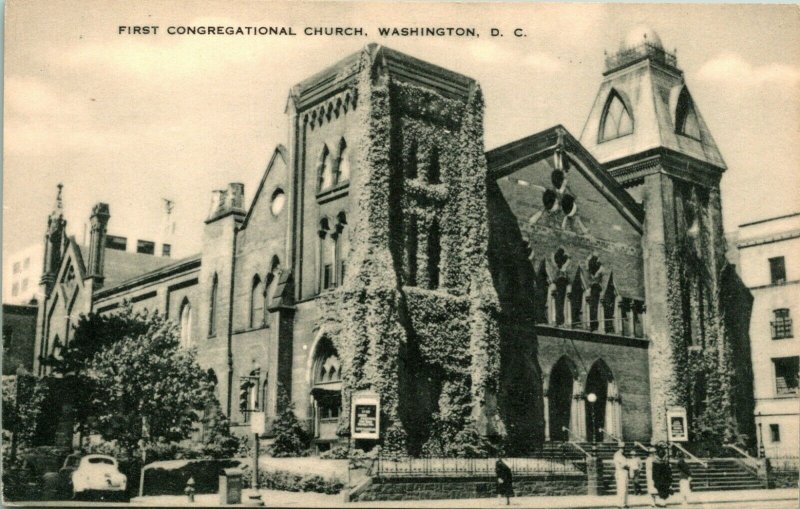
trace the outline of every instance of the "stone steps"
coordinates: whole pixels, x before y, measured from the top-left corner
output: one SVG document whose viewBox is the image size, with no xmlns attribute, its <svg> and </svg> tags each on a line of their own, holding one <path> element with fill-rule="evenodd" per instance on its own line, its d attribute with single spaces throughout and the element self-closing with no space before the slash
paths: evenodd
<svg viewBox="0 0 800 509">
<path fill-rule="evenodd" d="M 695 463 L 689 463 L 689 467 L 692 474 L 691 489 L 695 491 L 761 489 L 765 486 L 756 474 L 733 459 L 708 459 L 708 467 Z M 612 461 L 604 461 L 603 478 L 603 487 L 606 493 L 612 494 L 616 492 L 616 483 Z M 676 493 L 679 488 L 679 479 L 674 462 L 672 466 L 673 474 L 672 488 Z M 643 470 L 640 474 L 640 486 L 644 491 L 646 487 L 645 473 Z M 633 494 L 633 486 L 629 482 L 629 491 Z"/>
</svg>

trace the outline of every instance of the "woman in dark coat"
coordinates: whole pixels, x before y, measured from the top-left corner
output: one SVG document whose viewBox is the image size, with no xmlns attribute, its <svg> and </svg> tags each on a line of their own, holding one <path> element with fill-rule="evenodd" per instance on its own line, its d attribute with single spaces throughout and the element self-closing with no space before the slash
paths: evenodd
<svg viewBox="0 0 800 509">
<path fill-rule="evenodd" d="M 659 497 L 665 503 L 666 499 L 671 495 L 672 475 L 671 469 L 666 448 L 659 447 L 657 453 L 657 457 L 653 470 L 653 481 Z"/>
<path fill-rule="evenodd" d="M 504 462 L 502 458 L 498 458 L 495 466 L 496 470 L 497 486 L 497 493 L 498 497 L 506 496 L 507 505 L 510 505 L 510 497 L 514 496 L 513 487 L 513 481 L 512 472 L 509 466 Z"/>
</svg>

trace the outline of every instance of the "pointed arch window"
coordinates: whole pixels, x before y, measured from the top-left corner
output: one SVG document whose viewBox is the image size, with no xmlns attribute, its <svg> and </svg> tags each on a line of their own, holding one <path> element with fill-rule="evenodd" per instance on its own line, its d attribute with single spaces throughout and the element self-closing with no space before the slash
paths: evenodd
<svg viewBox="0 0 800 509">
<path fill-rule="evenodd" d="M 275 281 L 280 273 L 280 261 L 278 255 L 273 255 L 270 265 L 270 271 L 265 278 L 265 288 L 264 292 L 265 298 L 265 304 L 264 308 L 265 316 L 265 324 L 268 313 L 268 309 L 274 292 Z"/>
<path fill-rule="evenodd" d="M 417 146 L 416 141 L 412 141 L 405 159 L 404 172 L 405 177 L 409 179 L 413 179 L 417 178 L 418 174 Z"/>
<path fill-rule="evenodd" d="M 217 316 L 218 281 L 218 277 L 216 273 L 214 273 L 209 297 L 209 323 L 208 336 L 212 337 L 216 336 Z"/>
<path fill-rule="evenodd" d="M 335 242 L 336 272 L 336 284 L 340 285 L 343 284 L 345 275 L 350 246 L 349 243 L 349 232 L 346 227 L 347 225 L 347 218 L 346 214 L 343 210 L 337 216 L 336 233 L 334 241 Z"/>
<path fill-rule="evenodd" d="M 604 330 L 607 333 L 612 333 L 616 332 L 616 317 L 617 297 L 617 293 L 614 286 L 613 281 L 610 281 L 606 289 L 602 302 L 603 306 Z"/>
<path fill-rule="evenodd" d="M 630 112 L 618 92 L 612 90 L 604 109 L 600 127 L 600 142 L 607 141 L 616 138 L 631 134 L 633 131 L 633 119 Z"/>
<path fill-rule="evenodd" d="M 416 286 L 417 282 L 417 277 L 418 263 L 417 259 L 418 253 L 418 234 L 417 221 L 416 217 L 410 217 L 406 225 L 405 248 L 406 267 L 404 284 L 408 286 Z"/>
<path fill-rule="evenodd" d="M 441 234 L 438 222 L 434 221 L 429 228 L 427 239 L 428 283 L 428 289 L 438 289 L 440 282 L 441 241 Z"/>
<path fill-rule="evenodd" d="M 580 273 L 579 271 L 575 276 L 572 283 L 569 298 L 570 304 L 572 328 L 583 328 L 583 312 L 584 292 L 584 288 Z"/>
<path fill-rule="evenodd" d="M 251 329 L 262 326 L 264 322 L 264 292 L 261 279 L 258 275 L 255 275 L 252 281 L 250 299 L 250 317 L 249 321 Z"/>
<path fill-rule="evenodd" d="M 698 116 L 692 100 L 687 90 L 684 88 L 679 97 L 676 113 L 676 133 L 698 140 L 701 140 L 701 134 Z"/>
<path fill-rule="evenodd" d="M 346 141 L 342 138 L 339 145 L 339 152 L 338 165 L 336 177 L 336 182 L 338 183 L 348 181 L 350 177 L 350 153 Z"/>
<path fill-rule="evenodd" d="M 180 338 L 181 346 L 186 347 L 191 346 L 192 340 L 192 326 L 191 305 L 188 299 L 184 299 L 181 306 L 180 317 Z"/>
<path fill-rule="evenodd" d="M 428 170 L 428 183 L 433 184 L 439 184 L 441 180 L 440 155 L 437 147 L 433 147 L 430 154 Z"/>
<path fill-rule="evenodd" d="M 541 261 L 538 269 L 536 273 L 534 291 L 534 318 L 536 323 L 542 323 L 546 324 L 548 321 L 548 313 L 547 308 L 548 298 L 549 280 L 546 268 L 545 262 Z"/>
<path fill-rule="evenodd" d="M 332 186 L 334 182 L 334 177 L 333 160 L 327 145 L 324 145 L 320 161 L 318 190 L 322 191 Z"/>
</svg>

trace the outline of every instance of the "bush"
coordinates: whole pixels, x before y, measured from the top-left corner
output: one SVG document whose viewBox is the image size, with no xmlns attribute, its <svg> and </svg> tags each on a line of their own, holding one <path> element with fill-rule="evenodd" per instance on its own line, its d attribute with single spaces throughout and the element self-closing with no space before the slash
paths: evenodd
<svg viewBox="0 0 800 509">
<path fill-rule="evenodd" d="M 312 492 L 330 494 L 339 494 L 344 488 L 344 483 L 337 479 L 326 479 L 318 475 L 304 475 L 283 471 L 259 471 L 259 487 L 261 488 L 297 492 Z"/>
<path fill-rule="evenodd" d="M 337 445 L 326 451 L 324 451 L 319 455 L 319 459 L 337 459 L 335 460 L 348 459 L 350 456 L 350 451 L 348 445 Z"/>
<path fill-rule="evenodd" d="M 228 468 L 242 468 L 241 461 L 233 459 L 224 460 L 214 459 L 206 459 L 202 460 L 187 460 L 183 462 L 159 462 L 144 471 L 143 495 L 147 496 L 158 495 L 183 495 L 188 479 L 193 478 L 195 482 L 195 489 L 197 494 L 210 494 L 219 492 L 219 477 L 222 470 Z M 242 475 L 244 480 L 247 475 Z"/>
<path fill-rule="evenodd" d="M 280 411 L 273 424 L 274 437 L 274 441 L 269 450 L 270 455 L 274 457 L 294 457 L 303 456 L 307 454 L 309 439 L 308 435 L 299 422 L 294 412 L 294 406 L 291 402 L 287 393 L 282 387 L 278 387 L 278 405 Z"/>
</svg>

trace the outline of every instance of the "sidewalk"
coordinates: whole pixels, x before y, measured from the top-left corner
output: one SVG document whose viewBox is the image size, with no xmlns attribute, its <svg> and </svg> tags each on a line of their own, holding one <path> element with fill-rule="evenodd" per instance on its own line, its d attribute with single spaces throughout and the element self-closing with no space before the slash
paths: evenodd
<svg viewBox="0 0 800 509">
<path fill-rule="evenodd" d="M 345 503 L 342 495 L 329 495 L 314 493 L 304 493 L 268 490 L 260 490 L 261 498 L 266 507 L 343 507 L 351 508 L 390 507 L 469 508 L 507 507 L 497 499 L 488 498 L 468 499 L 360 502 Z M 779 502 L 785 503 L 780 507 L 797 507 L 798 489 L 775 489 L 773 490 L 748 490 L 703 492 L 693 493 L 690 499 L 690 507 L 701 508 L 705 506 L 730 503 L 741 504 L 745 507 L 750 503 L 766 503 L 765 507 L 771 507 Z M 517 497 L 512 499 L 512 507 L 517 508 L 544 509 L 603 509 L 616 507 L 616 496 L 582 496 Z M 166 506 L 186 506 L 206 507 L 219 505 L 219 494 L 195 496 L 195 504 L 189 504 L 185 496 L 155 496 L 137 497 L 131 500 L 131 505 Z M 651 499 L 647 496 L 634 496 L 629 499 L 630 507 L 650 507 Z M 668 507 L 681 508 L 679 497 L 673 496 L 668 501 Z M 245 503 L 254 490 L 243 490 L 242 499 Z M 238 507 L 248 507 L 243 504 Z"/>
</svg>

